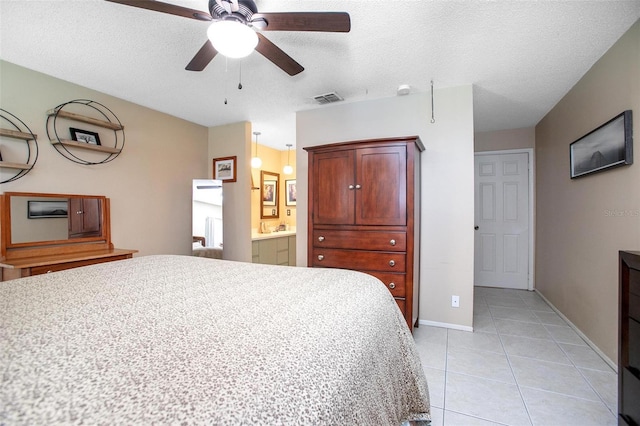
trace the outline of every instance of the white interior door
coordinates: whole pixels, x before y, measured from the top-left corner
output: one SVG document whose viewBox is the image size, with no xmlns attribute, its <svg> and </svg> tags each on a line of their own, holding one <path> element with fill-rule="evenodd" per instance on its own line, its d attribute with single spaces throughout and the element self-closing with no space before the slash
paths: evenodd
<svg viewBox="0 0 640 426">
<path fill-rule="evenodd" d="M 491 154 L 476 153 L 475 158 L 475 251 L 474 284 L 480 286 L 525 289 L 529 288 L 529 229 L 530 225 L 529 202 L 529 153 Z"/>
</svg>

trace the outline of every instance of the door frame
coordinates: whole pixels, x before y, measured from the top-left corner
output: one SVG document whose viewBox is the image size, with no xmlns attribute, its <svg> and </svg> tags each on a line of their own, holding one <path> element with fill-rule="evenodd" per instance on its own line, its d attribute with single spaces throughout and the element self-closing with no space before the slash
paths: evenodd
<svg viewBox="0 0 640 426">
<path fill-rule="evenodd" d="M 494 150 L 490 151 L 478 151 L 474 152 L 474 158 L 481 155 L 499 155 L 528 153 L 528 173 L 529 207 L 528 211 L 529 231 L 528 235 L 529 239 L 529 250 L 527 288 L 529 291 L 533 291 L 535 287 L 535 214 L 535 153 L 533 148 L 523 148 L 519 149 Z M 474 200 L 474 221 L 475 219 L 475 210 L 476 206 Z M 475 261 L 475 252 L 474 254 L 474 263 Z M 474 198 L 475 196 L 475 188 L 474 190 Z"/>
</svg>

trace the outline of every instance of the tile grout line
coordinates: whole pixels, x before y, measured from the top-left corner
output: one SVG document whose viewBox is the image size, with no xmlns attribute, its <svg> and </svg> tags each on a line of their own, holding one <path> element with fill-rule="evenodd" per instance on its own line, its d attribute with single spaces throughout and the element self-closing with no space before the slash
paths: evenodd
<svg viewBox="0 0 640 426">
<path fill-rule="evenodd" d="M 442 425 L 445 426 L 446 424 L 445 420 L 446 414 L 446 395 L 448 368 L 448 361 L 449 339 L 449 329 L 446 329 L 445 352 L 445 358 L 443 386 L 443 394 L 442 421 Z"/>
<path fill-rule="evenodd" d="M 534 423 L 527 403 L 522 392 L 521 386 L 518 379 L 516 375 L 512 364 L 511 359 L 507 351 L 503 341 L 502 335 L 496 326 L 496 333 L 501 344 L 510 370 L 512 374 L 521 399 L 525 409 L 530 425 L 533 425 Z M 526 303 L 519 295 L 519 299 L 526 305 Z M 490 312 L 492 320 L 494 322 L 493 314 L 494 313 Z M 527 310 L 531 311 L 530 310 L 527 304 Z"/>
</svg>

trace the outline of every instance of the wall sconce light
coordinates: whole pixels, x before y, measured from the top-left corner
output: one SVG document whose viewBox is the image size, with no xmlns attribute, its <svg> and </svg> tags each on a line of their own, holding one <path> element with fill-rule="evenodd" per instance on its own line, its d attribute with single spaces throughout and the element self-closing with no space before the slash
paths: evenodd
<svg viewBox="0 0 640 426">
<path fill-rule="evenodd" d="M 251 167 L 254 168 L 260 168 L 262 164 L 262 160 L 258 157 L 258 136 L 262 133 L 260 132 L 252 132 L 255 136 L 255 155 L 251 160 Z"/>
<path fill-rule="evenodd" d="M 287 165 L 285 165 L 283 169 L 283 173 L 286 175 L 291 175 L 293 172 L 293 168 L 290 164 L 290 149 L 292 146 L 292 144 L 286 144 L 287 148 L 288 148 L 287 155 Z"/>
</svg>

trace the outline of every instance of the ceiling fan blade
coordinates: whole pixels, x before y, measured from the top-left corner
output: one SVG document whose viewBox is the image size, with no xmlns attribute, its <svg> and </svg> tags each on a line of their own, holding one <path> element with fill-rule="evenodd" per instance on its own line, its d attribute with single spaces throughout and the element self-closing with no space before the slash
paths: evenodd
<svg viewBox="0 0 640 426">
<path fill-rule="evenodd" d="M 216 55 L 218 53 L 209 40 L 208 39 L 205 43 L 188 64 L 185 69 L 191 71 L 202 71 L 211 61 Z"/>
<path fill-rule="evenodd" d="M 261 34 L 257 33 L 259 40 L 258 44 L 255 49 L 258 52 L 264 56 L 277 66 L 287 73 L 291 76 L 298 74 L 304 70 L 302 66 L 274 44 Z"/>
<path fill-rule="evenodd" d="M 283 13 L 257 13 L 252 15 L 253 20 L 261 18 L 266 20 L 268 25 L 264 30 L 275 31 L 309 31 L 332 32 L 350 32 L 350 17 L 348 13 L 344 12 L 285 12 Z"/>
<path fill-rule="evenodd" d="M 202 11 L 179 6 L 176 5 L 153 0 L 106 0 L 106 1 L 154 11 L 180 16 L 203 21 L 211 21 L 212 17 L 209 13 Z"/>
</svg>

